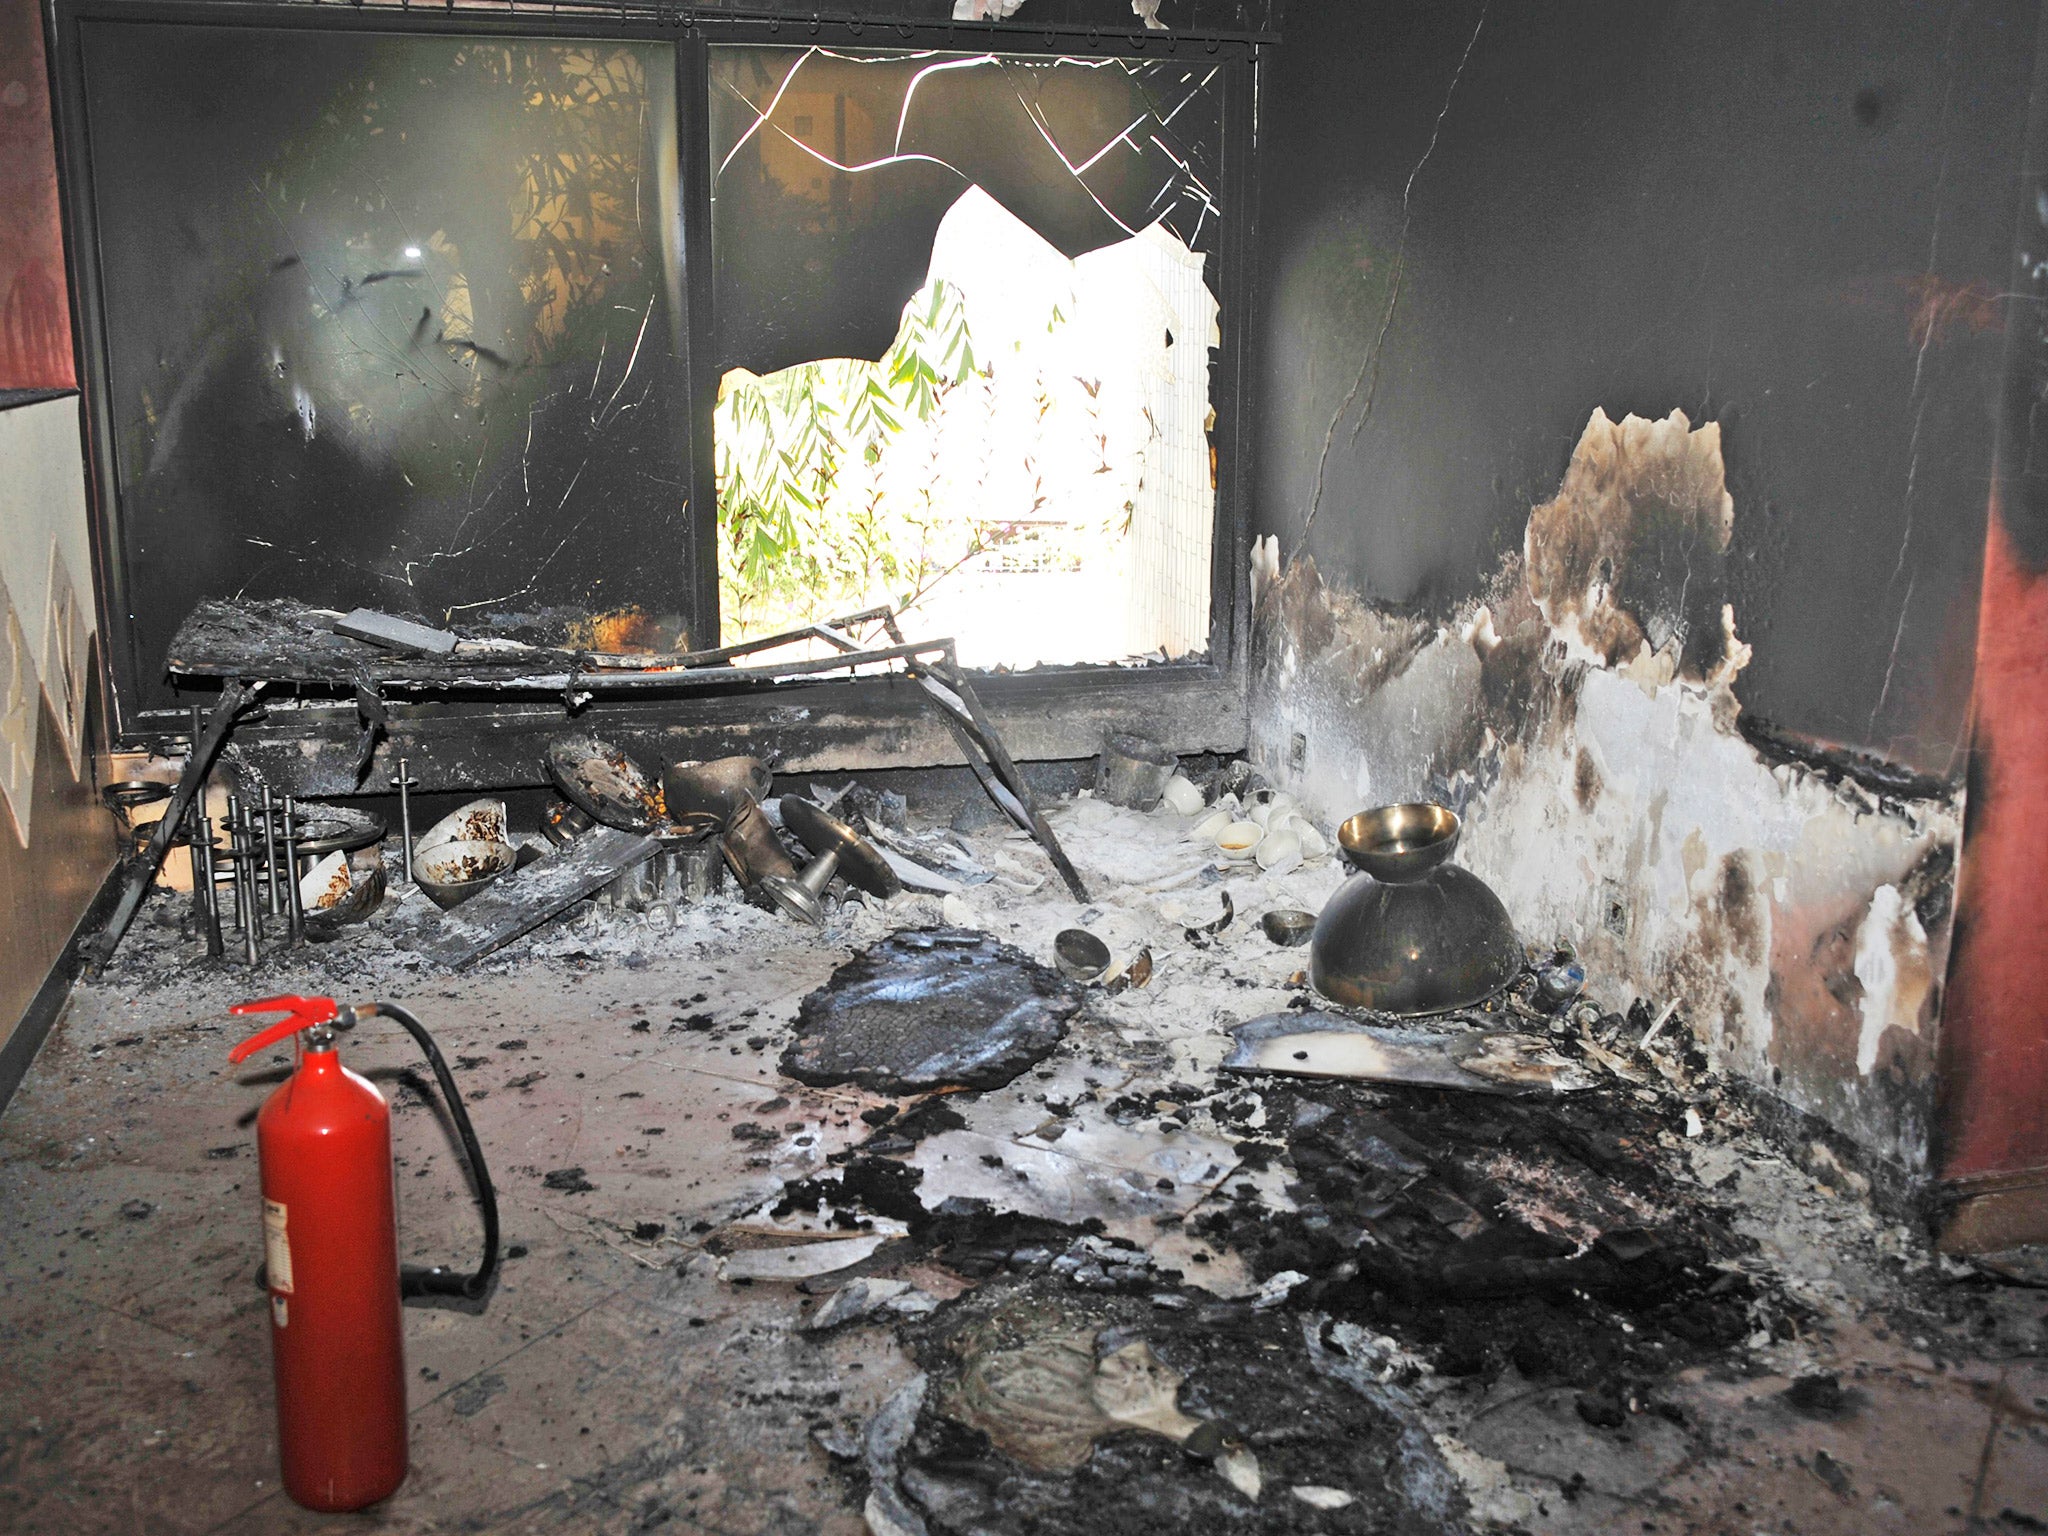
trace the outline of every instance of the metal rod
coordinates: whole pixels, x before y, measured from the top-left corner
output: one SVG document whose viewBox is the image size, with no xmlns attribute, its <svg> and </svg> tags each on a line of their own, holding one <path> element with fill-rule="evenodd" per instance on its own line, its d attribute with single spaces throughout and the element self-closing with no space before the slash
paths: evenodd
<svg viewBox="0 0 2048 1536">
<path fill-rule="evenodd" d="M 276 803 L 267 781 L 263 786 L 261 817 L 264 863 L 264 878 L 268 914 L 274 918 L 282 913 L 282 894 L 280 888 L 279 860 L 280 852 L 275 813 Z"/>
<path fill-rule="evenodd" d="M 212 819 L 201 814 L 198 818 L 198 836 L 195 843 L 195 853 L 206 894 L 204 939 L 208 958 L 219 958 L 224 952 L 214 851 L 215 828 Z"/>
<path fill-rule="evenodd" d="M 202 858 L 203 819 L 200 814 L 200 808 L 196 804 L 187 818 L 185 846 L 187 850 L 192 892 L 193 917 L 203 939 L 207 931 L 212 894 L 207 884 Z"/>
<path fill-rule="evenodd" d="M 198 821 L 206 841 L 199 851 L 207 863 L 207 957 L 215 961 L 227 952 L 227 944 L 221 943 L 221 867 L 213 858 L 215 851 L 215 829 L 211 815 L 203 815 Z"/>
<path fill-rule="evenodd" d="M 239 842 L 240 852 L 239 881 L 245 892 L 243 900 L 246 918 L 242 933 L 245 963 L 253 969 L 259 962 L 260 952 L 258 932 L 260 921 L 260 905 L 255 885 L 257 857 L 254 817 L 250 807 L 245 804 L 239 807 L 241 824 Z"/>
<path fill-rule="evenodd" d="M 256 699 L 265 682 L 246 683 L 238 678 L 229 680 L 213 710 L 202 737 L 191 747 L 173 794 L 147 847 L 125 874 L 122 893 L 104 927 L 81 947 L 86 967 L 95 974 L 103 970 L 125 934 L 155 878 L 170 843 L 240 713 Z"/>
<path fill-rule="evenodd" d="M 242 868 L 241 823 L 241 804 L 239 796 L 230 793 L 227 799 L 227 814 L 225 820 L 229 861 L 235 889 L 235 928 L 238 934 L 246 924 L 245 885 Z"/>
<path fill-rule="evenodd" d="M 288 932 L 290 945 L 295 948 L 305 943 L 304 915 L 299 885 L 297 808 L 293 797 L 286 795 L 283 801 L 283 833 L 287 887 Z"/>
<path fill-rule="evenodd" d="M 478 665 L 449 669 L 440 674 L 378 676 L 376 686 L 387 693 L 421 689 L 440 693 L 456 687 L 496 693 L 559 693 L 569 687 L 597 693 L 721 687 L 736 683 L 759 683 L 831 673 L 921 657 L 943 657 L 953 648 L 951 639 L 937 639 L 843 653 L 835 656 L 749 666 L 654 667 L 647 665 L 654 658 L 635 656 L 632 670 L 609 668 L 586 656 L 574 671 L 510 674 Z M 220 676 L 217 666 L 189 659 L 171 662 L 170 671 L 180 677 Z M 289 681 L 310 684 L 341 682 L 345 679 L 308 669 L 289 673 Z M 794 638 L 811 641 L 820 638 L 807 628 Z"/>
<path fill-rule="evenodd" d="M 390 782 L 397 788 L 400 797 L 403 875 L 408 885 L 414 884 L 413 861 L 413 839 L 409 795 L 410 789 L 418 782 L 409 776 L 407 757 L 399 756 L 397 763 L 397 776 Z"/>
</svg>

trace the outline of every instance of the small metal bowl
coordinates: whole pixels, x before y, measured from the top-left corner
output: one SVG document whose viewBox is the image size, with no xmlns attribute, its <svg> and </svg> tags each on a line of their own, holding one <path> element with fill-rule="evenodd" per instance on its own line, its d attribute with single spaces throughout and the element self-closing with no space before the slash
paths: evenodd
<svg viewBox="0 0 2048 1536">
<path fill-rule="evenodd" d="M 1112 957 L 1108 945 L 1098 937 L 1084 929 L 1070 928 L 1057 933 L 1054 942 L 1054 956 L 1057 967 L 1065 975 L 1076 982 L 1087 983 L 1099 978 L 1109 967 Z"/>
<path fill-rule="evenodd" d="M 441 844 L 423 854 L 415 854 L 414 876 L 417 886 L 438 906 L 446 910 L 462 903 L 513 868 L 518 852 L 507 842 L 461 839 Z"/>
<path fill-rule="evenodd" d="M 700 825 L 721 829 L 729 804 L 728 795 L 742 790 L 760 802 L 772 794 L 773 780 L 769 769 L 760 759 L 747 755 L 735 755 L 707 761 L 682 761 L 671 764 L 661 776 L 666 814 L 678 823 L 693 819 Z"/>
<path fill-rule="evenodd" d="M 365 921 L 381 904 L 386 893 L 386 880 L 380 858 L 371 854 L 362 863 L 338 852 L 326 856 L 300 879 L 306 935 L 314 942 L 325 942 L 336 938 L 350 925 Z M 324 897 L 332 898 L 329 906 L 322 907 L 317 904 Z"/>
<path fill-rule="evenodd" d="M 541 830 L 548 841 L 558 847 L 564 847 L 597 824 L 588 814 L 565 800 L 554 800 L 547 805 L 542 813 Z"/>
<path fill-rule="evenodd" d="M 442 818 L 415 840 L 414 861 L 433 849 L 451 842 L 466 840 L 475 841 L 509 842 L 506 804 L 502 799 L 487 797 L 471 801 Z"/>
<path fill-rule="evenodd" d="M 1112 804 L 1148 812 L 1158 805 L 1169 781 L 1179 770 L 1179 758 L 1170 748 L 1134 735 L 1119 733 L 1107 737 L 1098 763 L 1096 793 Z"/>
<path fill-rule="evenodd" d="M 1261 928 L 1268 939 L 1282 947 L 1297 947 L 1307 942 L 1315 928 L 1316 915 L 1301 909 L 1276 909 L 1267 911 L 1260 919 Z"/>
<path fill-rule="evenodd" d="M 1386 806 L 1353 815 L 1338 828 L 1338 842 L 1348 863 L 1376 879 L 1388 883 L 1408 883 L 1422 878 L 1446 862 L 1457 846 L 1462 826 L 1457 815 L 1448 808 L 1430 801 Z"/>
</svg>

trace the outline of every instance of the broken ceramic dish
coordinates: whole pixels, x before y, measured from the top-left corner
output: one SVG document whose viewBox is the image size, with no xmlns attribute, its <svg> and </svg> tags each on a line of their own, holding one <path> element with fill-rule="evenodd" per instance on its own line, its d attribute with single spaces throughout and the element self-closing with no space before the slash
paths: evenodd
<svg viewBox="0 0 2048 1536">
<path fill-rule="evenodd" d="M 1254 849 L 1254 857 L 1260 868 L 1270 874 L 1285 874 L 1298 867 L 1303 861 L 1300 839 L 1291 829 L 1284 828 L 1267 832 Z"/>
<path fill-rule="evenodd" d="M 299 886 L 301 909 L 307 914 L 330 911 L 345 901 L 353 887 L 348 858 L 345 853 L 336 850 L 318 859 L 300 879 Z"/>
<path fill-rule="evenodd" d="M 1316 826 L 1296 812 L 1288 818 L 1285 828 L 1295 834 L 1304 862 L 1311 862 L 1324 856 L 1328 851 L 1328 842 Z"/>
<path fill-rule="evenodd" d="M 1297 803 L 1291 795 L 1276 793 L 1254 803 L 1247 812 L 1247 819 L 1270 831 L 1284 825 L 1287 818 L 1294 814 Z"/>
</svg>

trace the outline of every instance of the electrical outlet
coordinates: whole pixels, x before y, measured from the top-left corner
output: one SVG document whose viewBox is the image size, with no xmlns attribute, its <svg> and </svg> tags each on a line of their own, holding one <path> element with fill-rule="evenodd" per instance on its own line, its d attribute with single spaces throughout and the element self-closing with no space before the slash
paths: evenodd
<svg viewBox="0 0 2048 1536">
<path fill-rule="evenodd" d="M 1630 927 L 1630 915 L 1623 888 L 1620 882 L 1611 878 L 1604 878 L 1601 882 L 1601 897 L 1604 927 L 1617 938 L 1627 939 Z"/>
</svg>

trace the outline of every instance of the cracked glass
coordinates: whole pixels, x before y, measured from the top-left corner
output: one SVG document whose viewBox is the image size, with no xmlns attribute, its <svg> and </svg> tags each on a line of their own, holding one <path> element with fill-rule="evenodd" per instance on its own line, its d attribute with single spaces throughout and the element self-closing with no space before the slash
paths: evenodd
<svg viewBox="0 0 2048 1536">
<path fill-rule="evenodd" d="M 605 648 L 689 643 L 696 562 L 688 515 L 689 457 L 673 49 L 647 43 L 511 40 L 122 23 L 82 27 L 108 346 L 114 456 L 140 704 L 174 702 L 161 674 L 172 631 L 201 597 L 287 597 L 342 610 L 359 605 Z"/>
<path fill-rule="evenodd" d="M 1215 495 L 1210 372 L 1219 323 L 1213 262 L 1221 231 L 1222 70 L 1207 56 L 1129 59 L 717 45 L 711 50 L 710 119 L 718 399 L 716 437 L 722 638 L 728 642 L 887 601 L 913 633 L 957 637 L 963 662 L 984 667 L 1183 659 L 1207 650 Z"/>
</svg>

